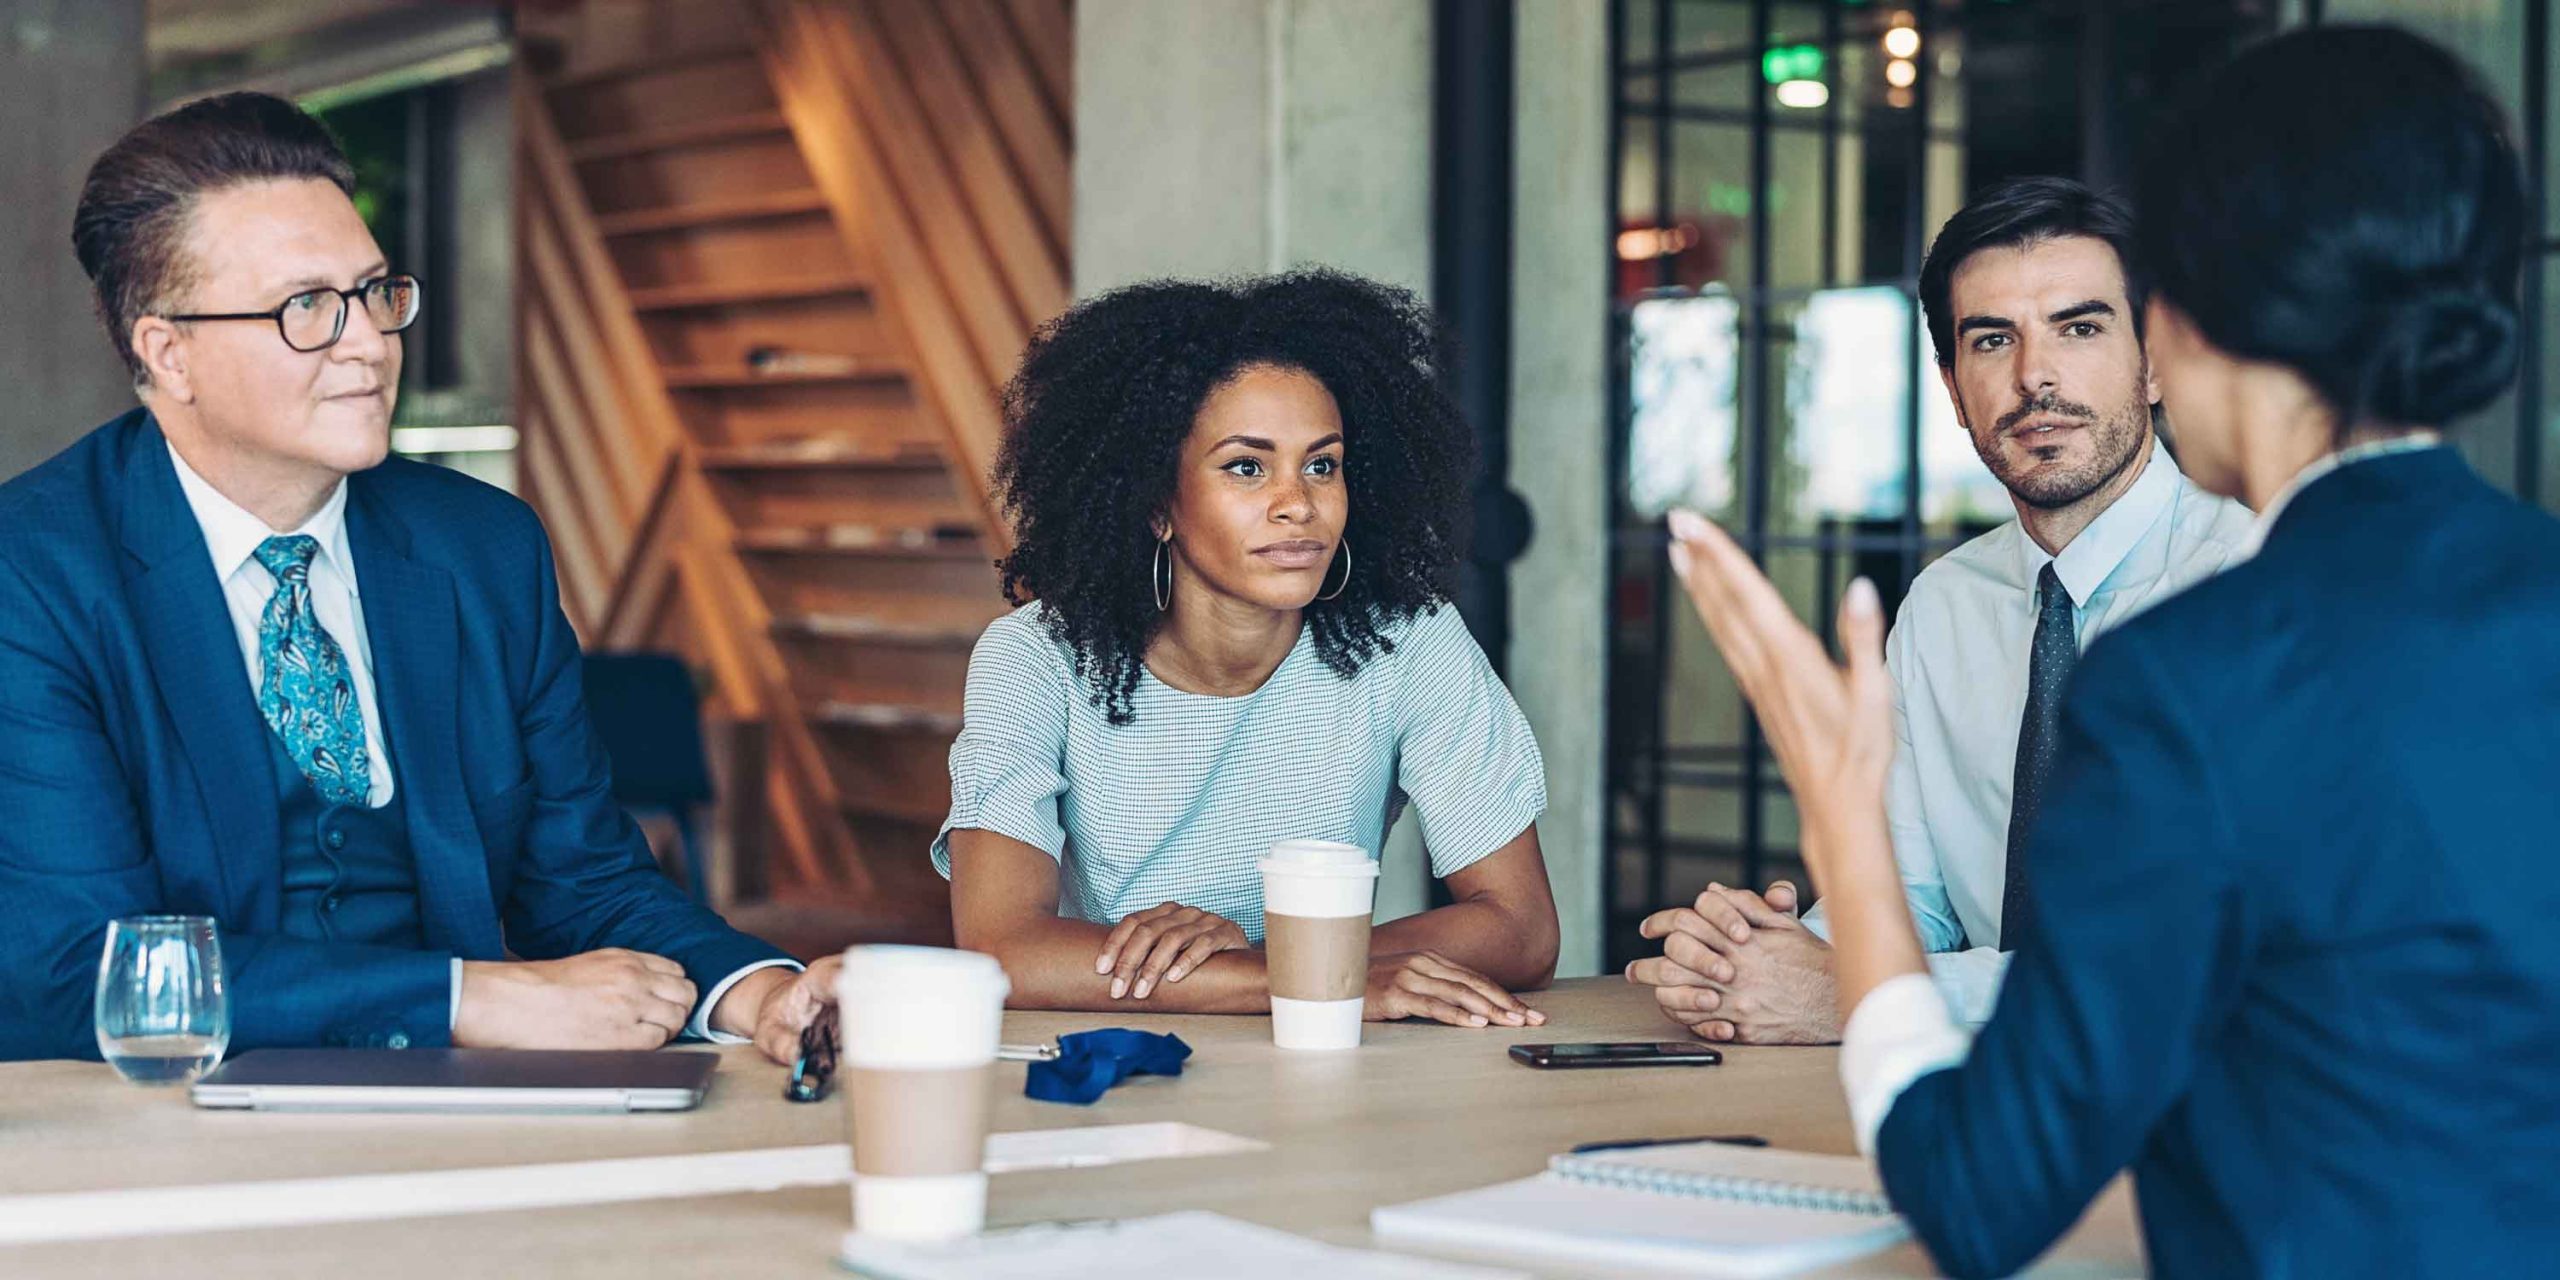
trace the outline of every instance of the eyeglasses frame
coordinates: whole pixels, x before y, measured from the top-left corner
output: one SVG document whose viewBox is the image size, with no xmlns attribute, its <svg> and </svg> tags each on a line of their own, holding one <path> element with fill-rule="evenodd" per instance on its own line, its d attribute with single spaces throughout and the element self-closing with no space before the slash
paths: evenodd
<svg viewBox="0 0 2560 1280">
<path fill-rule="evenodd" d="M 413 325 L 423 312 L 423 283 L 413 275 L 393 273 L 344 289 L 319 288 L 298 291 L 269 310 L 260 312 L 204 313 L 167 315 L 161 318 L 174 322 L 267 320 L 275 325 L 280 338 L 290 350 L 305 354 L 328 350 L 343 338 L 348 316 L 354 307 L 361 304 L 363 295 L 392 281 L 407 279 L 418 300 L 408 319 L 395 326 L 380 329 L 386 334 L 402 332 Z M 316 293 L 335 293 L 342 298 L 342 306 L 332 333 L 324 343 L 308 348 L 297 346 L 286 333 L 283 313 L 297 298 Z"/>
</svg>

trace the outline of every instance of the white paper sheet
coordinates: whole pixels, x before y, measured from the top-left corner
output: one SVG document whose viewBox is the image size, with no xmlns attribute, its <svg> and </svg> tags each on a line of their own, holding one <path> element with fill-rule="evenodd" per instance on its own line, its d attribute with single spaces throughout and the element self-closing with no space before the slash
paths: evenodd
<svg viewBox="0 0 2560 1280">
<path fill-rule="evenodd" d="M 1194 1211 L 1110 1222 L 1036 1227 L 998 1232 L 947 1245 L 903 1245 L 847 1235 L 842 1260 L 851 1271 L 874 1280 L 1050 1280 L 1128 1280 L 1132 1277 L 1214 1274 L 1221 1280 L 1422 1280 L 1523 1280 L 1525 1273 L 1334 1246 L 1209 1212 Z"/>
<path fill-rule="evenodd" d="M 728 1152 L 433 1171 L 0 1197 L 0 1244 L 92 1239 L 544 1208 L 558 1206 L 746 1193 L 846 1183 L 850 1175 L 850 1151 L 844 1143 Z M 1098 1166 L 1140 1160 L 1264 1150 L 1259 1141 L 1185 1124 L 1161 1123 L 1027 1131 L 990 1135 L 986 1168 L 992 1173 Z"/>
</svg>

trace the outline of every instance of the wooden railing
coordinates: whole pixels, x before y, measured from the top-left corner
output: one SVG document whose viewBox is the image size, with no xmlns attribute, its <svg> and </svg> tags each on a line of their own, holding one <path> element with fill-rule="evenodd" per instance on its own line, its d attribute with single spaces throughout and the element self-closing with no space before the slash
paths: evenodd
<svg viewBox="0 0 2560 1280">
<path fill-rule="evenodd" d="M 839 797 L 819 747 L 789 692 L 787 674 L 771 636 L 773 621 L 735 552 L 736 530 L 705 482 L 697 457 L 541 95 L 521 82 L 516 98 L 520 141 L 518 191 L 522 335 L 518 385 L 525 409 L 522 454 L 528 486 L 538 494 L 557 549 L 564 600 L 587 648 L 632 648 L 652 643 L 671 608 L 679 609 L 692 660 L 711 675 L 718 716 L 764 723 L 773 765 L 765 799 L 774 839 L 797 879 L 859 894 L 869 889 L 869 872 L 834 815 Z"/>
<path fill-rule="evenodd" d="M 1068 10 L 1064 0 L 758 0 L 759 46 L 785 114 L 853 256 L 880 285 L 924 394 L 949 438 L 950 453 L 975 478 L 986 544 L 1001 553 L 1010 541 L 985 484 L 1002 434 L 999 394 L 1034 329 L 1068 302 L 1070 143 L 1066 122 Z"/>
</svg>

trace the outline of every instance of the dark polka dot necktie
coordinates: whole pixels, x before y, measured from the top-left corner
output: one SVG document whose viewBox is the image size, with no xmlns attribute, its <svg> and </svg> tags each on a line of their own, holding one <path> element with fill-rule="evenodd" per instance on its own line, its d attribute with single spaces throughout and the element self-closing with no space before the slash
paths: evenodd
<svg viewBox="0 0 2560 1280">
<path fill-rule="evenodd" d="M 275 578 L 278 585 L 260 619 L 258 639 L 262 676 L 259 691 L 259 710 L 294 762 L 325 803 L 350 805 L 364 803 L 370 792 L 370 763 L 362 711 L 343 650 L 318 622 L 310 600 L 308 573 L 319 544 L 307 535 L 270 537 L 257 548 L 254 556 Z"/>
<path fill-rule="evenodd" d="M 2026 894 L 2028 875 L 2025 859 L 2028 840 L 2057 747 L 2062 696 L 2078 655 L 2073 599 L 2060 582 L 2051 561 L 2047 563 L 2038 578 L 2038 617 L 2032 644 L 2028 690 L 2016 754 L 1999 941 L 2000 951 L 2015 951 L 2035 925 Z"/>
</svg>

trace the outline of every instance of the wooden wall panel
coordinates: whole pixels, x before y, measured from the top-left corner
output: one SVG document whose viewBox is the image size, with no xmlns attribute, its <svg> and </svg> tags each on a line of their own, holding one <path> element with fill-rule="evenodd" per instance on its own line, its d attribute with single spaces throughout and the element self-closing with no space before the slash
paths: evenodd
<svg viewBox="0 0 2560 1280">
<path fill-rule="evenodd" d="M 520 27 L 535 74 L 520 90 L 520 344 L 528 483 L 559 538 L 564 590 L 586 643 L 613 648 L 674 644 L 714 685 L 713 712 L 755 743 L 758 773 L 741 781 L 773 856 L 714 876 L 781 894 L 817 893 L 933 932 L 947 930 L 947 899 L 921 857 L 948 793 L 943 760 L 958 719 L 969 647 L 1005 608 L 991 562 L 1008 540 L 985 481 L 1001 435 L 999 394 L 1032 330 L 1066 305 L 1071 184 L 1067 0 L 753 0 L 751 23 L 717 0 L 621 0 L 528 8 Z"/>
</svg>

